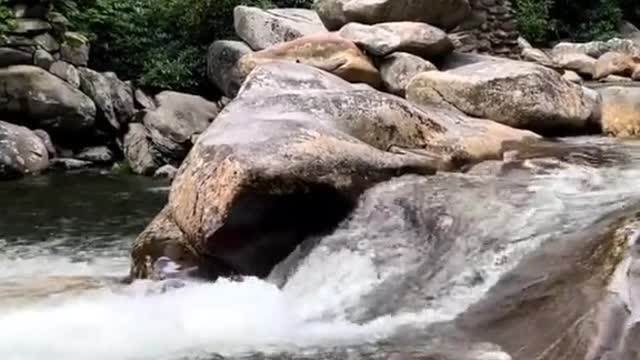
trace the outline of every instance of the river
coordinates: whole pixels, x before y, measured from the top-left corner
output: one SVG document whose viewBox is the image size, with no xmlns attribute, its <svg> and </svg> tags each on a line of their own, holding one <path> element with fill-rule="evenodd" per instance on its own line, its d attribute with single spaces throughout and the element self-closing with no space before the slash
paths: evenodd
<svg viewBox="0 0 640 360">
<path fill-rule="evenodd" d="M 429 178 L 409 176 L 378 185 L 364 195 L 358 208 L 334 233 L 321 239 L 309 239 L 308 250 L 294 255 L 267 280 L 247 278 L 240 282 L 224 280 L 213 283 L 190 283 L 178 289 L 163 292 L 160 285 L 142 280 L 126 286 L 118 281 L 128 273 L 128 253 L 134 238 L 165 203 L 169 185 L 159 180 L 88 172 L 43 175 L 0 184 L 3 213 L 0 219 L 0 358 L 7 360 L 158 360 L 184 360 L 282 354 L 337 353 L 358 347 L 360 358 L 395 341 L 413 346 L 434 340 L 424 330 L 435 324 L 447 324 L 485 297 L 505 273 L 515 268 L 525 256 L 546 243 L 556 242 L 571 234 L 586 230 L 599 219 L 640 202 L 640 142 L 590 137 L 567 140 L 567 151 L 557 156 L 505 164 L 489 161 L 464 174 L 443 173 Z M 492 348 L 472 359 L 509 360 L 506 354 Z M 374 350 L 361 350 L 368 343 Z"/>
</svg>

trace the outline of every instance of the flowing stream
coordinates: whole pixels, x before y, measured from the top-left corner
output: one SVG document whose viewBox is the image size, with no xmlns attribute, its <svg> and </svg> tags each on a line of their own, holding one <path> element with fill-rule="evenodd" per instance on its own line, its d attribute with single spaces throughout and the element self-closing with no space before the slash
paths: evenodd
<svg viewBox="0 0 640 360">
<path fill-rule="evenodd" d="M 412 330 L 449 323 L 488 293 L 495 284 L 527 254 L 546 243 L 558 241 L 575 232 L 588 230 L 599 218 L 640 203 L 640 142 L 587 137 L 566 140 L 577 147 L 558 156 L 507 163 L 486 162 L 465 173 L 444 173 L 431 177 L 406 176 L 374 187 L 364 195 L 358 208 L 330 236 L 309 240 L 276 269 L 267 281 L 248 277 L 241 282 L 189 283 L 182 288 L 163 291 L 162 284 L 140 281 L 126 287 L 117 280 L 127 275 L 131 242 L 166 201 L 168 184 L 151 179 L 107 175 L 95 173 L 55 174 L 1 183 L 0 252 L 0 360 L 104 360 L 211 359 L 218 356 L 238 357 L 250 354 L 304 354 L 322 349 L 341 349 L 389 341 L 401 333 L 418 334 Z M 498 352 L 488 359 L 509 359 Z"/>
</svg>

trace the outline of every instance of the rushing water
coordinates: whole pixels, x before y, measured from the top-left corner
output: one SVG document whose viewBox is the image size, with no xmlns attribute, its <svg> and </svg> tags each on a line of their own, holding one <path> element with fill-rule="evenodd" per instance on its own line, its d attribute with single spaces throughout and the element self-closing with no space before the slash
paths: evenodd
<svg viewBox="0 0 640 360">
<path fill-rule="evenodd" d="M 208 359 L 214 354 L 234 356 L 250 353 L 304 353 L 310 349 L 343 348 L 388 339 L 407 326 L 418 327 L 451 320 L 479 299 L 526 254 L 545 242 L 558 241 L 566 234 L 585 229 L 598 218 L 640 201 L 640 143 L 607 139 L 582 138 L 570 142 L 592 146 L 591 151 L 576 150 L 559 161 L 554 159 L 520 161 L 511 166 L 490 162 L 464 174 L 441 174 L 428 178 L 409 176 L 379 185 L 364 195 L 360 207 L 331 235 L 314 241 L 307 256 L 294 255 L 267 281 L 249 278 L 240 283 L 222 280 L 212 284 L 194 283 L 165 293 L 158 284 L 141 281 L 125 287 L 117 279 L 127 274 L 130 243 L 166 201 L 167 184 L 144 178 L 111 176 L 93 173 L 55 174 L 0 184 L 3 213 L 0 224 L 0 359 L 12 360 L 141 359 Z M 485 359 L 508 359 L 498 353 Z"/>
</svg>

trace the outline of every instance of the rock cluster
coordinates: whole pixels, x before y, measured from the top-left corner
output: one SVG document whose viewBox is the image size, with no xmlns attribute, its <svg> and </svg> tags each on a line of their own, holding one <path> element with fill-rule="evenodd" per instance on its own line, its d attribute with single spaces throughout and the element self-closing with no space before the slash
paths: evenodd
<svg viewBox="0 0 640 360">
<path fill-rule="evenodd" d="M 78 33 L 67 31 L 68 22 L 61 14 L 51 11 L 53 3 L 49 0 L 11 2 L 15 25 L 0 40 L 0 125 L 4 131 L 3 144 L 0 148 L 0 179 L 44 171 L 49 167 L 67 169 L 94 165 L 106 166 L 125 158 L 136 173 L 152 175 L 156 169 L 166 164 L 179 165 L 197 136 L 219 112 L 219 106 L 199 97 L 174 93 L 162 93 L 151 99 L 138 89 L 109 72 L 100 73 L 89 68 L 90 44 L 86 37 Z M 41 146 L 48 148 L 42 156 Z M 32 159 L 38 153 L 38 162 Z M 40 145 L 33 145 L 41 139 Z"/>
<path fill-rule="evenodd" d="M 558 72 L 541 65 L 499 57 L 456 52 L 452 39 L 443 29 L 459 26 L 461 20 L 439 18 L 431 24 L 406 9 L 417 4 L 413 2 L 394 8 L 400 2 L 389 2 L 386 14 L 367 1 L 319 1 L 318 17 L 305 10 L 303 17 L 297 10 L 281 9 L 276 12 L 244 7 L 236 9 L 236 31 L 244 41 L 218 40 L 211 45 L 208 55 L 208 77 L 231 101 L 199 137 L 175 176 L 167 206 L 140 236 L 133 249 L 132 278 L 151 277 L 153 265 L 160 257 L 167 257 L 183 268 L 197 268 L 198 275 L 208 278 L 236 274 L 264 276 L 305 238 L 329 231 L 350 212 L 359 195 L 370 186 L 402 174 L 430 174 L 439 170 L 452 170 L 486 159 L 500 159 L 508 149 L 541 139 L 535 132 L 553 135 L 599 131 L 600 94 L 565 79 Z M 139 153 L 153 146 L 139 134 L 128 150 Z M 451 1 L 447 6 L 469 13 L 471 8 Z M 140 126 L 135 131 L 142 134 L 146 130 Z"/>
<path fill-rule="evenodd" d="M 522 40 L 523 47 L 522 56 L 525 60 L 551 68 L 561 73 L 566 80 L 596 88 L 598 95 L 603 100 L 599 115 L 602 133 L 623 137 L 638 136 L 640 127 L 640 119 L 638 111 L 640 107 L 640 100 L 637 87 L 640 80 L 640 44 L 637 40 L 629 39 L 613 38 L 607 41 L 594 41 L 586 43 L 574 43 L 562 42 L 549 49 L 537 49 Z"/>
</svg>

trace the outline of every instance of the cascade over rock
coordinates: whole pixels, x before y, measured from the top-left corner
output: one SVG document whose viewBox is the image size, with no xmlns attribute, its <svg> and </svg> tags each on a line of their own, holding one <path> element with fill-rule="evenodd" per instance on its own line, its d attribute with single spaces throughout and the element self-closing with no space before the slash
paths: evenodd
<svg viewBox="0 0 640 360">
<path fill-rule="evenodd" d="M 274 62 L 259 66 L 252 72 L 238 95 L 199 138 L 174 179 L 169 201 L 163 215 L 148 227 L 155 230 L 161 223 L 174 222 L 181 234 L 171 239 L 156 240 L 150 230 L 139 237 L 133 251 L 132 273 L 136 277 L 148 277 L 151 270 L 148 266 L 167 244 L 183 249 L 185 240 L 208 277 L 237 273 L 264 276 L 306 237 L 328 231 L 350 211 L 357 196 L 372 184 L 406 173 L 429 174 L 440 168 L 450 168 L 464 162 L 499 157 L 507 145 L 537 139 L 535 134 L 510 128 L 487 120 L 470 118 L 451 108 L 438 106 L 419 108 L 397 97 L 354 85 L 313 67 L 293 63 Z"/>
</svg>

